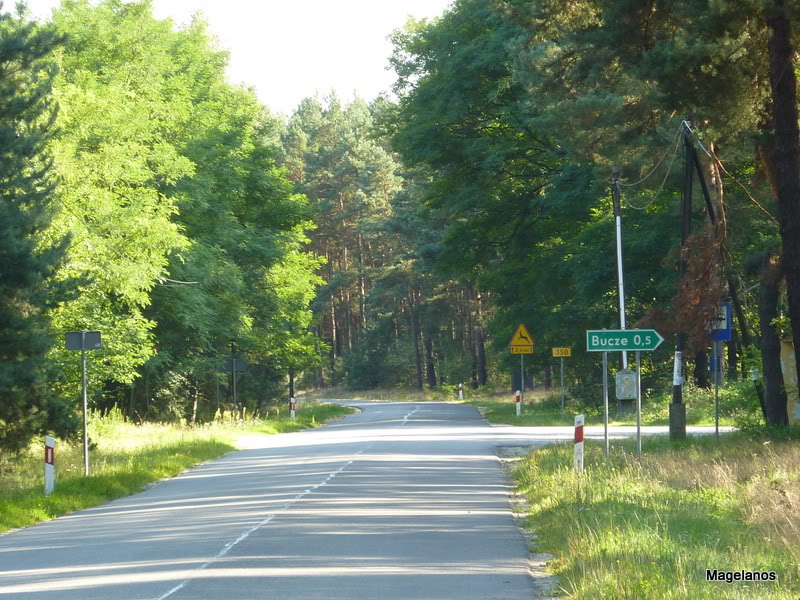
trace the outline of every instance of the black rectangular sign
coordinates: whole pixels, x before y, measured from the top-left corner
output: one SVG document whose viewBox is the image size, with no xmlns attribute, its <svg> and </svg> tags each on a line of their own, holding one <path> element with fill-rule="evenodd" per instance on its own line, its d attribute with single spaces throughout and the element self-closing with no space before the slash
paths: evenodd
<svg viewBox="0 0 800 600">
<path fill-rule="evenodd" d="M 85 332 L 68 332 L 65 334 L 66 350 L 94 350 L 102 348 L 100 332 L 94 331 L 87 331 Z"/>
</svg>

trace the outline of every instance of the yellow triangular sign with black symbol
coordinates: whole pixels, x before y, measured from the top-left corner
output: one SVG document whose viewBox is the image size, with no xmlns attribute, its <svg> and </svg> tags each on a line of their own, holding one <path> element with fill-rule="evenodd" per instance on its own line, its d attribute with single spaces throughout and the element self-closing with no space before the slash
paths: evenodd
<svg viewBox="0 0 800 600">
<path fill-rule="evenodd" d="M 533 339 L 524 324 L 520 324 L 511 339 L 510 345 L 512 353 L 533 353 Z"/>
</svg>

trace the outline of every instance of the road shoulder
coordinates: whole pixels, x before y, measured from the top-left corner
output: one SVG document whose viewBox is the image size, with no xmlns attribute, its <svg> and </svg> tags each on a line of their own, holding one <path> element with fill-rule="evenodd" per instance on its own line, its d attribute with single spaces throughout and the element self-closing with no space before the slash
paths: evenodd
<svg viewBox="0 0 800 600">
<path fill-rule="evenodd" d="M 559 579 L 547 571 L 547 563 L 555 557 L 551 554 L 533 551 L 538 544 L 538 537 L 535 531 L 526 525 L 526 516 L 529 512 L 529 506 L 524 494 L 517 492 L 512 470 L 516 463 L 530 452 L 533 446 L 498 446 L 497 455 L 508 483 L 509 489 L 508 497 L 515 525 L 526 539 L 528 548 L 528 568 L 534 591 L 533 600 L 556 600 L 559 588 Z"/>
</svg>

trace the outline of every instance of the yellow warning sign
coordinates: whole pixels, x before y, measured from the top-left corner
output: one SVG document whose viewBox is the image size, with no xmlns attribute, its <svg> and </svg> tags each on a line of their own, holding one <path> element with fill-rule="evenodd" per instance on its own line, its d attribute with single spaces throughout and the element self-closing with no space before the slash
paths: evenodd
<svg viewBox="0 0 800 600">
<path fill-rule="evenodd" d="M 523 324 L 520 324 L 511 339 L 510 346 L 512 354 L 532 354 L 534 346 L 532 337 Z"/>
</svg>

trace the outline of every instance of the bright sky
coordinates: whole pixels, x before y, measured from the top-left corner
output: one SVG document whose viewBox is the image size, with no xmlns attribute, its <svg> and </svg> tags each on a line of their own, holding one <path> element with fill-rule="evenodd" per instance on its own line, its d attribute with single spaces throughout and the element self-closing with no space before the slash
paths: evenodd
<svg viewBox="0 0 800 600">
<path fill-rule="evenodd" d="M 154 0 L 154 12 L 157 18 L 171 18 L 179 25 L 188 23 L 194 13 L 202 12 L 223 48 L 230 52 L 229 78 L 233 82 L 254 87 L 260 100 L 274 112 L 290 114 L 302 98 L 318 93 L 323 97 L 334 89 L 342 100 L 351 100 L 354 94 L 368 100 L 389 89 L 395 75 L 386 69 L 392 46 L 387 39 L 392 30 L 404 25 L 409 15 L 419 18 L 439 16 L 452 0 Z M 27 0 L 34 17 L 47 19 L 61 0 Z M 6 9 L 14 3 L 6 2 Z"/>
</svg>

